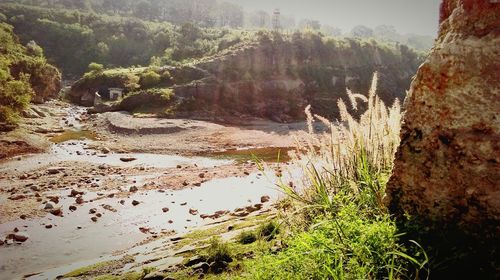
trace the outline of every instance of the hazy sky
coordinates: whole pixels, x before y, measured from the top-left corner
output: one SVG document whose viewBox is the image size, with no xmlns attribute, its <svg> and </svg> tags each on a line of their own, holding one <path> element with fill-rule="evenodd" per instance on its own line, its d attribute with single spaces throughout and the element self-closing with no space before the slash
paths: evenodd
<svg viewBox="0 0 500 280">
<path fill-rule="evenodd" d="M 242 6 L 249 11 L 262 9 L 271 12 L 276 8 L 280 8 L 282 14 L 292 15 L 298 19 L 305 18 L 316 19 L 324 23 L 341 28 L 343 32 L 348 32 L 356 25 L 362 24 L 372 28 L 380 24 L 393 25 L 401 33 L 414 33 L 424 35 L 436 36 L 438 27 L 438 22 L 439 6 L 440 0 L 225 0 Z"/>
</svg>

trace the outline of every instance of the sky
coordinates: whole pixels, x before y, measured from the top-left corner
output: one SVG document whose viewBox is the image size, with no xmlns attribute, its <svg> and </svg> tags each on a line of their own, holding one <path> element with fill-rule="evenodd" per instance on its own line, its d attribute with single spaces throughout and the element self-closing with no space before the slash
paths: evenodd
<svg viewBox="0 0 500 280">
<path fill-rule="evenodd" d="M 238 4 L 248 11 L 260 10 L 264 10 L 270 13 L 276 8 L 280 9 L 282 14 L 295 16 L 297 20 L 305 18 L 318 20 L 324 24 L 331 25 L 342 29 L 343 32 L 349 32 L 355 25 L 365 25 L 372 28 L 382 24 L 394 26 L 399 33 L 412 33 L 423 35 L 437 36 L 439 8 L 440 0 L 225 0 L 225 1 Z"/>
</svg>

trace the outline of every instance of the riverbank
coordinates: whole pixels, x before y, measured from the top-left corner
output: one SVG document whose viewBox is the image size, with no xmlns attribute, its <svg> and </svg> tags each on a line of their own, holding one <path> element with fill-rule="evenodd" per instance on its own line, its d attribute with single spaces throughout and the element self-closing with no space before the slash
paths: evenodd
<svg viewBox="0 0 500 280">
<path fill-rule="evenodd" d="M 280 195 L 274 184 L 275 174 L 263 174 L 251 159 L 255 156 L 264 158 L 271 166 L 277 166 L 278 156 L 282 162 L 289 145 L 293 144 L 293 132 L 304 124 L 284 125 L 258 121 L 244 127 L 239 127 L 192 120 L 177 120 L 136 117 L 122 113 L 87 115 L 84 109 L 55 101 L 34 108 L 44 113 L 31 118 L 26 118 L 18 129 L 2 136 L 1 141 L 23 141 L 33 150 L 17 151 L 17 155 L 0 161 L 0 249 L 3 265 L 0 271 L 0 278 L 12 279 L 30 276 L 35 279 L 50 279 L 97 260 L 102 256 L 112 256 L 115 252 L 140 246 L 172 236 L 183 236 L 211 224 L 228 223 L 273 211 L 272 202 Z"/>
</svg>

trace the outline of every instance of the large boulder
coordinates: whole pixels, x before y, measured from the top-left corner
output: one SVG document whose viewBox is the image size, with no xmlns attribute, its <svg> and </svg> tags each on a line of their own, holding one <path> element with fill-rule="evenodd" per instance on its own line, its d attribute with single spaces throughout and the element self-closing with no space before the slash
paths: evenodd
<svg viewBox="0 0 500 280">
<path fill-rule="evenodd" d="M 437 42 L 430 55 L 420 68 L 412 84 L 406 100 L 406 111 L 401 133 L 401 144 L 396 155 L 394 170 L 387 188 L 387 200 L 390 210 L 399 217 L 409 214 L 428 229 L 449 234 L 439 240 L 446 242 L 457 235 L 470 237 L 480 241 L 497 240 L 500 233 L 500 122 L 499 116 L 500 100 L 500 63 L 499 59 L 500 43 L 500 2 L 486 0 L 444 0 L 441 7 L 440 30 Z"/>
</svg>

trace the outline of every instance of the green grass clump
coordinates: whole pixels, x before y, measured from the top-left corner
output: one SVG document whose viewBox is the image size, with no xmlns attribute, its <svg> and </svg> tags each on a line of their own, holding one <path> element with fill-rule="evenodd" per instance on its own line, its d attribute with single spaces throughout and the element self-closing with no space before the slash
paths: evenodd
<svg viewBox="0 0 500 280">
<path fill-rule="evenodd" d="M 206 251 L 208 257 L 207 259 L 211 262 L 221 262 L 223 261 L 228 262 L 232 261 L 232 258 L 230 248 L 228 244 L 229 243 L 224 242 L 219 238 L 221 237 L 213 237 L 210 239 L 209 246 Z"/>
<path fill-rule="evenodd" d="M 257 235 L 252 231 L 242 231 L 237 238 L 239 243 L 244 244 L 250 244 L 256 241 L 257 239 Z"/>
<path fill-rule="evenodd" d="M 274 238 L 279 232 L 279 227 L 278 223 L 274 220 L 270 220 L 270 221 L 260 225 L 258 231 L 258 235 L 265 240 L 270 240 Z"/>
</svg>

